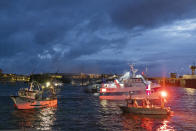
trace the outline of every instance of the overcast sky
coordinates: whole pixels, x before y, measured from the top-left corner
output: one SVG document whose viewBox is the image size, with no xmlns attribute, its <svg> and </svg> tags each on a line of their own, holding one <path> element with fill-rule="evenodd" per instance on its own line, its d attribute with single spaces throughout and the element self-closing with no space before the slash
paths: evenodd
<svg viewBox="0 0 196 131">
<path fill-rule="evenodd" d="M 176 72 L 180 74 L 190 73 L 189 65 L 196 61 L 196 0 L 0 0 L 0 67 L 6 73 L 20 73 L 24 74 L 31 73 L 56 72 L 64 72 L 109 73 L 122 73 L 129 69 L 128 64 L 135 63 L 137 68 L 141 71 L 145 70 L 146 64 L 148 68 L 148 74 L 155 76 L 161 76 L 172 72 Z"/>
</svg>

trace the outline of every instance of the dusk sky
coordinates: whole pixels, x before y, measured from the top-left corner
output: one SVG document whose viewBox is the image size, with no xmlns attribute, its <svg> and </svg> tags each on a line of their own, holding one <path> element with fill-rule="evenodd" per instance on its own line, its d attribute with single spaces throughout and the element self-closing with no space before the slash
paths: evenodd
<svg viewBox="0 0 196 131">
<path fill-rule="evenodd" d="M 90 73 L 122 73 L 130 68 L 127 64 L 135 63 L 137 68 L 142 72 L 147 64 L 149 74 L 155 76 L 161 76 L 172 72 L 176 72 L 180 74 L 186 74 L 191 72 L 188 66 L 196 62 L 196 0 L 30 0 L 0 0 L 0 67 L 4 73 L 17 73 L 22 74 L 52 72 L 75 73 L 79 72 Z"/>
</svg>

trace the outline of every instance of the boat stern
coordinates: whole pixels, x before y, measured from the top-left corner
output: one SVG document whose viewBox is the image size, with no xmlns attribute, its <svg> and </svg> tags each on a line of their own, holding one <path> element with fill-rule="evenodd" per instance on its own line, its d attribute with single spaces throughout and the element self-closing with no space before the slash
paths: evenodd
<svg viewBox="0 0 196 131">
<path fill-rule="evenodd" d="M 16 97 L 18 96 L 10 96 L 10 97 L 13 101 L 15 105 L 16 103 Z"/>
</svg>

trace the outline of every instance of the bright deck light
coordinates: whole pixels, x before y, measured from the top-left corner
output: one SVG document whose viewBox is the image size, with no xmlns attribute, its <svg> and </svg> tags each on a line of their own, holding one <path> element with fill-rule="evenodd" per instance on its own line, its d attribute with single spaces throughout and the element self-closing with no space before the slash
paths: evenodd
<svg viewBox="0 0 196 131">
<path fill-rule="evenodd" d="M 106 92 L 106 91 L 105 87 L 103 90 L 102 88 L 102 92 Z"/>
<path fill-rule="evenodd" d="M 161 94 L 162 97 L 167 97 L 167 93 L 164 91 L 162 91 Z"/>
<path fill-rule="evenodd" d="M 49 87 L 50 86 L 50 82 L 46 82 L 46 87 Z"/>
</svg>

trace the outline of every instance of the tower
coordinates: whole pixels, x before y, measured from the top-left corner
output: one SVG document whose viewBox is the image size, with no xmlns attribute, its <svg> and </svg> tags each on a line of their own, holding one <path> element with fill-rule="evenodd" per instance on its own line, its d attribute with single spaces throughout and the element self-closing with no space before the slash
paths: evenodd
<svg viewBox="0 0 196 131">
<path fill-rule="evenodd" d="M 193 65 L 191 65 L 190 68 L 192 71 L 192 75 L 196 75 L 195 74 L 196 67 L 195 64 Z"/>
</svg>

